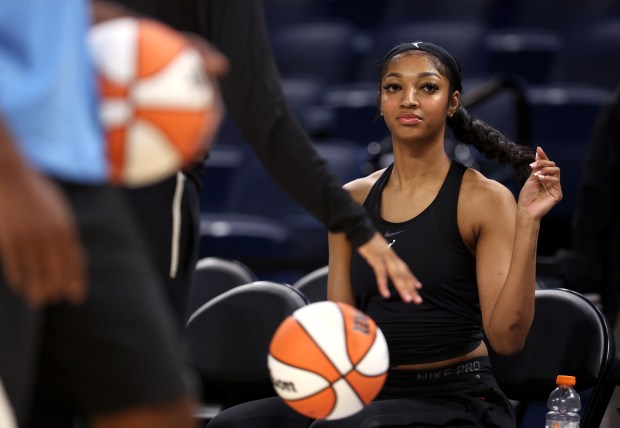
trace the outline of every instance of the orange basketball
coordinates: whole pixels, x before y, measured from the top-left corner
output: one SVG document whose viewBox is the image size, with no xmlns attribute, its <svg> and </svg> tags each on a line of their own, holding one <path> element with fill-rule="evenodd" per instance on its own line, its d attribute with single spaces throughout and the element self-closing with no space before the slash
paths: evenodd
<svg viewBox="0 0 620 428">
<path fill-rule="evenodd" d="M 388 348 L 384 336 L 373 320 L 362 312 L 347 304 L 324 301 L 304 306 L 285 319 L 272 338 L 268 359 L 268 364 L 274 388 L 287 404 L 299 413 L 314 419 L 337 419 L 349 416 L 361 410 L 377 396 L 385 381 L 389 364 Z"/>
<path fill-rule="evenodd" d="M 202 57 L 186 40 L 182 35 L 163 25 L 148 19 L 120 18 L 101 23 L 93 27 L 89 36 L 89 44 L 100 79 L 102 99 L 100 109 L 100 115 L 106 135 L 110 178 L 112 182 L 132 186 L 139 186 L 155 182 L 173 174 L 205 152 L 219 124 L 221 113 L 216 102 L 214 89 L 203 69 Z"/>
</svg>

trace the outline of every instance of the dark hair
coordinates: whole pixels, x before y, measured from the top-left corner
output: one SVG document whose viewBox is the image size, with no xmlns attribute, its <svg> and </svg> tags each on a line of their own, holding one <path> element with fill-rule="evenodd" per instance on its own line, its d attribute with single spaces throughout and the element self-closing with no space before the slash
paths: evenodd
<svg viewBox="0 0 620 428">
<path fill-rule="evenodd" d="M 534 161 L 534 153 L 530 148 L 515 143 L 484 121 L 471 117 L 464 106 L 460 104 L 452 117 L 447 118 L 447 125 L 451 128 L 456 139 L 466 144 L 472 145 L 488 159 L 496 159 L 501 163 L 509 163 L 517 170 L 520 176 L 527 177 L 530 171 L 529 164 Z M 439 46 L 428 42 L 401 43 L 391 49 L 384 57 L 379 76 L 380 86 L 384 75 L 396 56 L 418 52 L 427 55 L 438 71 L 448 79 L 450 93 L 461 89 L 461 73 L 459 64 L 447 51 Z"/>
</svg>

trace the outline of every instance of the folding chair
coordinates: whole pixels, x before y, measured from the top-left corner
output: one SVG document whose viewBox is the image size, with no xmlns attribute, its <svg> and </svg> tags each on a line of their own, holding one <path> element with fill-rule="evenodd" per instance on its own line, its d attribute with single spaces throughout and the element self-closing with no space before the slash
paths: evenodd
<svg viewBox="0 0 620 428">
<path fill-rule="evenodd" d="M 613 333 L 601 311 L 592 302 L 582 295 L 569 289 L 552 289 L 536 290 L 534 319 L 523 350 L 518 354 L 508 357 L 499 356 L 490 350 L 492 365 L 500 386 L 509 399 L 516 401 L 517 423 L 521 422 L 529 404 L 536 402 L 546 402 L 550 393 L 555 387 L 556 376 L 560 374 L 575 376 L 577 381 L 576 389 L 580 394 L 591 389 L 592 393 L 583 409 L 582 428 L 599 427 L 615 386 L 610 372 L 615 362 L 615 345 Z"/>
<path fill-rule="evenodd" d="M 248 267 L 237 260 L 214 257 L 204 257 L 197 262 L 195 274 L 188 298 L 188 313 L 191 314 L 213 298 L 237 286 L 250 283 L 259 280 L 254 272 Z"/>
<path fill-rule="evenodd" d="M 199 374 L 205 386 L 204 400 L 205 404 L 196 416 L 203 420 L 209 420 L 222 409 L 242 402 L 274 395 L 267 364 L 268 351 L 272 336 L 283 320 L 297 309 L 307 304 L 307 299 L 296 289 L 290 285 L 268 281 L 258 281 L 236 287 L 210 300 L 192 314 L 187 322 L 184 339 L 185 348 L 190 363 Z"/>
<path fill-rule="evenodd" d="M 327 288 L 328 266 L 324 266 L 322 267 L 310 272 L 299 279 L 292 285 L 301 291 L 308 299 L 312 303 L 327 300 Z"/>
</svg>

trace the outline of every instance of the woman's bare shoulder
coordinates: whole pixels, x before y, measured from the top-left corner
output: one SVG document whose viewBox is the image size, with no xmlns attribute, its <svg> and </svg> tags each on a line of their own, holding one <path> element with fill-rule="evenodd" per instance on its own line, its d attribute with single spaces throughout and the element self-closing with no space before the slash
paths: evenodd
<svg viewBox="0 0 620 428">
<path fill-rule="evenodd" d="M 464 175 L 461 190 L 461 195 L 466 197 L 459 198 L 466 206 L 479 213 L 484 212 L 490 213 L 496 211 L 501 207 L 510 207 L 515 205 L 516 201 L 514 195 L 506 186 L 495 180 L 486 177 L 481 173 L 475 169 L 469 168 Z"/>
<path fill-rule="evenodd" d="M 361 204 L 365 201 L 372 187 L 383 173 L 385 169 L 380 170 L 376 171 L 365 177 L 360 178 L 349 182 L 342 187 L 349 192 L 349 193 L 355 201 Z"/>
</svg>

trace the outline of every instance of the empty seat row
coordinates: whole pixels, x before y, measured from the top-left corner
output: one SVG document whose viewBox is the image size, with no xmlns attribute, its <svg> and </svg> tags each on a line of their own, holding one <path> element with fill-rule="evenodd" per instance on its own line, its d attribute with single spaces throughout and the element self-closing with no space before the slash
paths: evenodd
<svg viewBox="0 0 620 428">
<path fill-rule="evenodd" d="M 291 271 L 304 270 L 327 263 L 327 232 L 324 226 L 280 188 L 272 179 L 247 144 L 216 144 L 206 164 L 202 202 L 200 254 L 204 256 L 209 255 L 238 259 L 258 271 L 282 271 L 284 266 Z M 361 167 L 368 158 L 365 148 L 354 142 L 340 139 L 331 139 L 314 144 L 318 153 L 324 158 L 335 177 L 343 184 L 362 175 Z"/>
<path fill-rule="evenodd" d="M 570 31 L 581 24 L 612 16 L 620 16 L 620 4 L 614 0 L 590 0 L 585 8 L 582 0 L 438 0 L 430 2 L 422 0 L 264 0 L 267 23 L 274 29 L 298 24 L 310 20 L 332 18 L 345 19 L 364 29 L 371 29 L 404 23 L 414 23 L 433 21 L 452 21 L 456 20 L 480 23 L 484 23 L 491 28 L 522 27 L 531 27 L 552 29 L 562 31 Z"/>
<path fill-rule="evenodd" d="M 326 240 L 324 227 L 280 189 L 270 178 L 244 139 L 229 132 L 218 140 L 206 164 L 202 202 L 203 220 L 203 237 L 201 251 L 203 255 L 215 254 L 244 258 L 254 264 L 265 267 L 271 263 L 274 254 L 282 254 L 292 267 L 304 268 L 317 265 L 326 259 Z M 559 85 L 528 85 L 518 80 L 505 77 L 501 79 L 464 81 L 464 101 L 472 115 L 484 120 L 518 143 L 533 147 L 540 145 L 562 168 L 564 199 L 549 215 L 549 222 L 560 230 L 569 230 L 583 163 L 592 130 L 601 107 L 609 100 L 611 93 L 604 89 L 585 86 Z M 302 123 L 317 122 L 316 117 L 321 117 L 320 131 L 326 138 L 316 145 L 319 153 L 325 157 L 340 180 L 344 183 L 386 166 L 390 161 L 391 147 L 388 128 L 378 114 L 378 85 L 372 81 L 363 84 L 337 85 L 327 88 L 318 102 L 315 93 L 305 109 L 299 92 L 296 112 Z M 470 146 L 458 143 L 448 131 L 446 149 L 449 154 L 464 164 L 475 168 L 505 185 L 517 196 L 520 186 L 512 168 L 487 159 Z"/>
<path fill-rule="evenodd" d="M 620 81 L 620 62 L 608 60 L 620 53 L 620 16 L 597 21 L 591 25 L 582 24 L 574 32 L 562 33 L 552 29 L 533 27 L 515 27 L 491 30 L 486 24 L 467 21 L 426 21 L 401 23 L 370 31 L 363 31 L 348 21 L 336 20 L 306 21 L 293 26 L 273 29 L 271 33 L 272 44 L 277 64 L 283 77 L 313 76 L 327 85 L 376 80 L 383 55 L 397 43 L 418 40 L 434 42 L 444 47 L 454 55 L 460 63 L 465 78 L 485 78 L 497 73 L 515 74 L 529 82 L 540 84 L 549 83 L 575 83 L 596 85 L 613 89 Z"/>
</svg>

